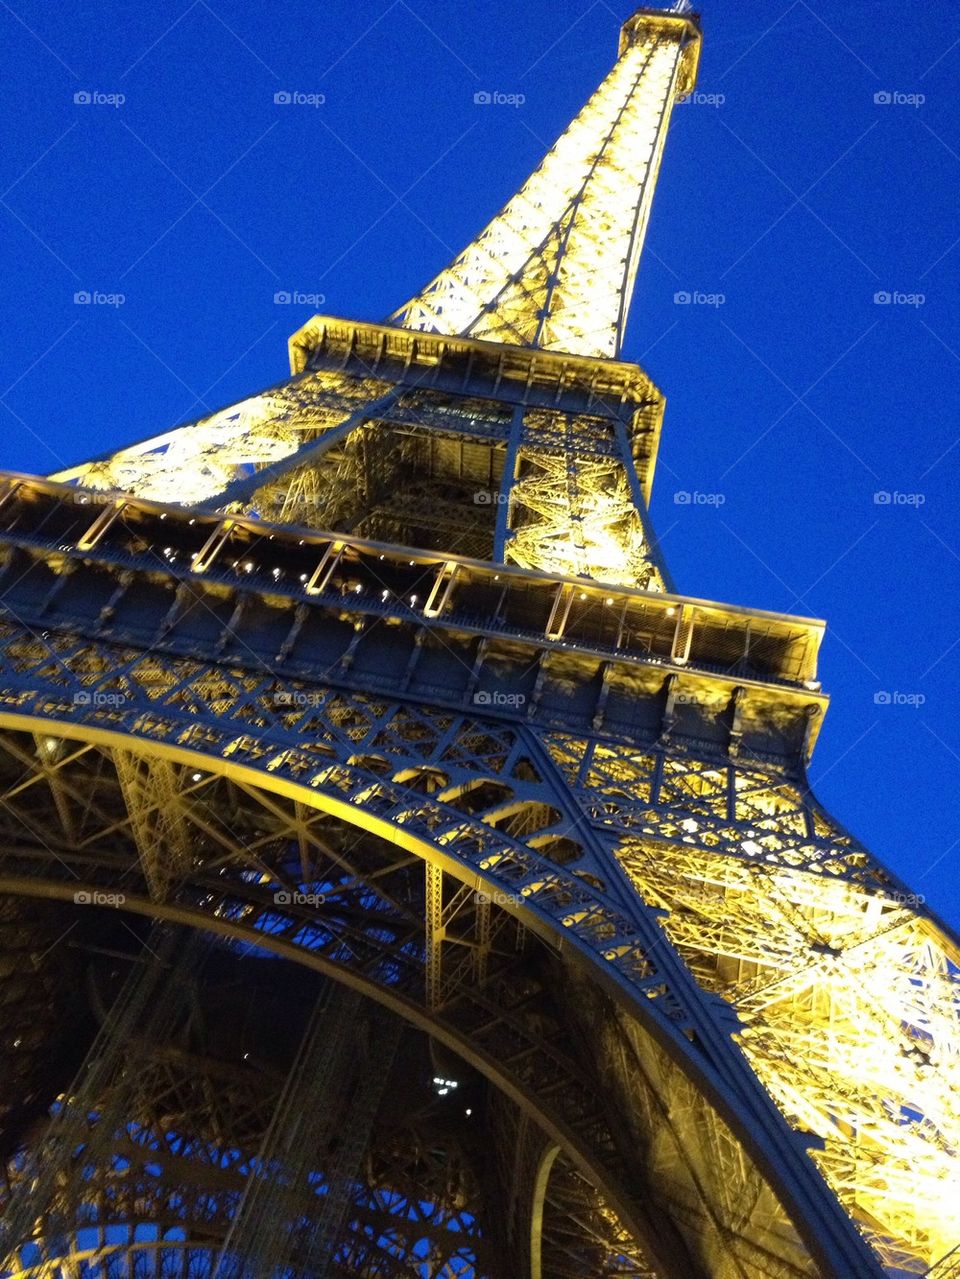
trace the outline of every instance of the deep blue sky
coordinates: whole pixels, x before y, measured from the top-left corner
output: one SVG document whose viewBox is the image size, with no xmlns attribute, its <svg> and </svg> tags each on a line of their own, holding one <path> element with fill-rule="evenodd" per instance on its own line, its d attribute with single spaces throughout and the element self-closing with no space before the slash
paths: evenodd
<svg viewBox="0 0 960 1279">
<path fill-rule="evenodd" d="M 821 673 L 834 698 L 810 773 L 821 795 L 843 821 L 955 923 L 960 922 L 960 728 L 958 720 L 960 533 L 955 494 L 960 431 L 957 192 L 960 179 L 959 45 L 945 8 L 914 0 L 714 0 L 706 9 L 701 91 L 726 101 L 678 108 L 656 200 L 625 355 L 643 363 L 669 398 L 653 511 L 680 590 L 688 594 L 828 618 Z M 293 0 L 269 6 L 253 0 L 52 5 L 45 0 L 0 3 L 2 305 L 0 466 L 43 473 L 246 396 L 286 374 L 286 337 L 316 308 L 275 305 L 277 290 L 324 294 L 329 312 L 376 320 L 391 312 L 452 256 L 520 184 L 611 64 L 628 3 L 581 0 Z M 474 106 L 480 89 L 526 95 L 522 108 Z M 75 291 L 123 292 L 122 307 L 73 305 Z M 326 95 L 324 106 L 274 105 L 275 92 Z M 723 306 L 675 304 L 679 290 L 726 295 Z M 724 505 L 676 505 L 677 490 L 724 495 Z M 79 91 L 126 95 L 123 106 L 74 104 Z M 923 305 L 874 304 L 876 292 L 926 296 Z M 923 495 L 923 504 L 875 504 L 876 491 Z M 876 705 L 877 692 L 924 696 L 924 704 Z M 882 92 L 926 97 L 921 105 L 873 100 Z"/>
</svg>

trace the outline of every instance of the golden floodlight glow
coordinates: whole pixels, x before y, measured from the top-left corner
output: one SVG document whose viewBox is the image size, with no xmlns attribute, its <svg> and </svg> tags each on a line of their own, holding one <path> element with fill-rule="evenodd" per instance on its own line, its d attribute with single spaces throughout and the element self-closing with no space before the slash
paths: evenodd
<svg viewBox="0 0 960 1279">
<path fill-rule="evenodd" d="M 394 317 L 408 327 L 593 356 L 618 356 L 622 345 L 626 313 L 632 293 L 672 107 L 678 95 L 690 89 L 700 37 L 688 20 L 664 14 L 639 14 L 625 30 L 623 55 L 529 180 L 467 248 Z"/>
<path fill-rule="evenodd" d="M 483 812 L 482 837 L 505 840 L 479 866 L 492 877 L 509 869 L 522 836 L 543 862 L 509 898 L 527 924 L 526 907 L 554 884 L 558 899 L 596 891 L 597 899 L 570 906 L 563 928 L 586 930 L 600 894 L 619 876 L 616 892 L 658 912 L 653 928 L 722 1025 L 727 1046 L 815 1185 L 782 1205 L 735 1123 L 660 1049 L 644 1046 L 643 1070 L 658 1103 L 646 1112 L 650 1168 L 691 1233 L 701 1222 L 703 1238 L 717 1231 L 712 1275 L 797 1277 L 821 1273 L 791 1233 L 794 1221 L 832 1214 L 866 1256 L 865 1237 L 890 1275 L 956 1279 L 948 1254 L 960 1246 L 960 976 L 957 942 L 823 810 L 806 784 L 805 757 L 789 740 L 794 706 L 801 699 L 807 734 L 826 700 L 812 666 L 790 673 L 780 665 L 764 684 L 763 645 L 775 654 L 787 641 L 744 620 L 745 609 L 713 616 L 670 592 L 645 512 L 664 398 L 638 367 L 618 360 L 672 105 L 693 87 L 700 30 L 681 10 L 641 11 L 625 25 L 617 64 L 519 192 L 421 292 L 379 326 L 315 316 L 292 341 L 294 373 L 285 383 L 182 427 L 54 475 L 56 481 L 196 510 L 206 526 L 188 560 L 174 514 L 156 542 L 151 572 L 187 575 L 228 594 L 220 554 L 243 573 L 246 592 L 269 574 L 283 662 L 309 619 L 339 581 L 338 627 L 346 620 L 354 629 L 347 654 L 315 678 L 349 686 L 357 671 L 376 669 L 378 679 L 400 646 L 404 624 L 420 626 L 407 658 L 402 695 L 339 693 L 341 722 L 325 711 L 309 721 L 327 753 L 301 763 L 304 776 L 339 749 L 342 734 L 365 742 L 393 780 L 414 772 L 436 689 L 447 703 L 440 742 L 461 721 L 475 726 L 454 764 L 480 759 L 478 779 L 435 785 L 439 819 L 475 785 L 476 809 L 445 831 L 450 861 L 413 830 L 430 792 L 409 789 L 409 807 L 388 820 L 374 803 L 389 783 L 374 769 L 351 789 L 349 803 L 317 772 L 312 792 L 289 780 L 287 796 L 306 814 L 325 805 L 339 819 L 430 861 L 436 919 L 425 948 L 438 991 L 445 945 L 443 874 L 457 871 L 454 854 L 478 836 L 468 820 Z M 215 764 L 252 792 L 274 784 L 212 756 L 155 741 L 127 749 L 124 728 L 89 726 L 78 711 L 63 730 L 100 742 L 114 768 L 136 845 L 150 856 L 147 886 L 157 902 L 191 873 L 196 842 L 193 807 L 181 786 L 181 767 L 206 795 Z M 428 695 L 413 690 L 432 656 L 426 626 L 442 617 L 459 590 L 483 592 L 478 608 L 443 647 L 455 667 L 497 607 L 494 597 L 512 600 L 540 651 L 520 695 L 530 714 L 485 719 L 492 695 L 477 685 L 490 635 L 469 652 L 474 704 L 460 707 L 459 691 L 439 678 Z M 217 668 L 219 707 L 241 702 L 243 733 L 268 737 L 272 722 L 255 699 L 267 678 Z M 281 569 L 251 532 L 250 519 L 330 530 L 331 544 L 318 563 L 297 528 Z M 153 526 L 149 513 L 113 499 L 75 547 L 81 564 L 128 526 Z M 547 730 L 534 718 L 561 690 L 598 691 L 593 717 L 584 729 Z M 36 768 L 55 778 L 74 758 L 29 710 L 7 710 L 7 729 L 34 732 Z M 369 621 L 366 611 L 389 612 L 393 647 L 368 668 L 356 663 Z M 632 1079 L 622 1097 L 644 1099 L 625 1063 L 630 1030 L 603 1047 L 605 1080 Z M 10 668 L 48 670 L 54 638 L 12 640 Z M 587 672 L 568 629 L 589 621 L 606 647 Z M 581 868 L 578 840 L 594 837 L 607 858 L 602 876 Z M 378 564 L 382 579 L 348 576 L 362 558 L 346 541 L 354 535 Z M 713 1211 L 744 1179 L 756 1192 L 731 1206 L 732 1226 Z M 612 964 L 628 944 L 603 920 L 596 928 Z M 624 643 L 642 652 L 627 676 L 613 668 Z M 394 737 L 389 719 L 418 698 L 417 714 Z M 769 738 L 753 755 L 741 742 L 761 724 Z M 751 1231 L 763 1242 L 746 1260 L 735 1252 Z M 609 728 L 607 706 L 639 711 Z M 742 1076 L 732 1083 L 730 1111 L 748 1094 Z M 96 624 L 109 639 L 114 594 Z M 501 750 L 496 734 L 509 721 L 517 737 Z M 290 622 L 286 584 L 303 588 Z M 345 796 L 356 760 L 338 764 Z M 446 1097 L 458 1085 L 445 1074 L 432 1081 Z M 181 583 L 163 625 L 177 625 Z M 639 588 L 645 613 L 616 588 Z M 167 672 L 172 686 L 189 683 L 187 668 Z M 505 640 L 496 657 L 505 671 L 514 657 Z M 650 978 L 651 1006 L 669 984 Z M 302 743 L 277 754 L 276 770 Z"/>
</svg>

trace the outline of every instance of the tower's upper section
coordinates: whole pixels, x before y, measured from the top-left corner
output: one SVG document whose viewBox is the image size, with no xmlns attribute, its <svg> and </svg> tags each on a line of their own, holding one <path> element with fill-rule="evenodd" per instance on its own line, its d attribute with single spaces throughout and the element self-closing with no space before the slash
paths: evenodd
<svg viewBox="0 0 960 1279">
<path fill-rule="evenodd" d="M 523 187 L 453 262 L 391 318 L 409 328 L 591 356 L 618 357 L 673 102 L 694 88 L 701 37 L 695 18 L 687 13 L 643 8 L 624 23 L 616 65 Z"/>
<path fill-rule="evenodd" d="M 693 16 L 673 10 L 640 9 L 624 24 L 616 66 L 529 180 L 473 243 L 390 323 L 375 325 L 315 316 L 291 339 L 292 379 L 207 417 L 60 473 L 59 479 L 139 497 L 322 529 L 391 545 L 469 555 L 474 560 L 658 591 L 669 581 L 646 514 L 664 400 L 642 370 L 619 359 L 622 334 L 672 106 L 695 82 L 700 36 Z"/>
</svg>

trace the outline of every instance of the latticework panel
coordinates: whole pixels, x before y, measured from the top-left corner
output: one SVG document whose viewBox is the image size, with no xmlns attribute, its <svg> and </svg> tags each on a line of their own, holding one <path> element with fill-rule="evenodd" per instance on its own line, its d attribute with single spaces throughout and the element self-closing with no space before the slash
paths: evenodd
<svg viewBox="0 0 960 1279">
<path fill-rule="evenodd" d="M 519 476 L 511 488 L 511 527 L 506 550 L 506 560 L 525 568 L 594 578 L 606 583 L 637 585 L 645 589 L 663 590 L 663 579 L 652 554 L 623 463 L 616 459 L 585 459 L 572 453 L 547 453 L 528 446 L 521 451 Z"/>
<path fill-rule="evenodd" d="M 671 109 L 677 91 L 689 87 L 689 66 L 685 66 L 684 48 L 699 39 L 691 23 L 677 17 L 646 15 L 633 20 L 616 66 L 523 187 L 474 241 L 395 317 L 408 327 L 595 356 L 618 354 Z"/>
<path fill-rule="evenodd" d="M 620 831 L 616 855 L 647 902 L 664 910 L 663 927 L 704 988 L 726 999 L 740 1018 L 739 1038 L 751 1063 L 794 1127 L 823 1145 L 813 1154 L 828 1180 L 887 1262 L 919 1273 L 950 1250 L 960 1232 L 960 1108 L 955 1081 L 960 1064 L 960 958 L 954 941 L 923 911 L 922 900 L 905 890 L 820 808 L 797 772 L 745 760 L 658 751 L 635 752 L 556 735 L 550 746 L 571 780 L 582 786 L 593 818 Z"/>
<path fill-rule="evenodd" d="M 680 849 L 630 837 L 619 847 L 622 861 L 647 899 L 665 908 L 664 928 L 706 986 L 732 1003 L 741 1019 L 740 1041 L 757 1072 L 796 1128 L 817 1135 L 825 1144 L 815 1156 L 840 1197 L 874 1235 L 880 1251 L 894 1263 L 913 1257 L 930 1264 L 944 1254 L 960 1233 L 960 1108 L 954 1079 L 960 1057 L 960 969 L 956 954 L 930 922 L 908 906 L 849 883 L 718 855 L 701 848 Z"/>
<path fill-rule="evenodd" d="M 593 1279 L 661 1279 L 640 1244 L 624 1228 L 596 1191 L 569 1161 L 559 1153 L 549 1166 L 543 1199 L 539 1246 L 541 1271 L 533 1279 L 582 1279 L 589 1275 Z"/>
<path fill-rule="evenodd" d="M 742 1221 L 733 1173 L 756 1194 L 769 1178 L 742 1148 L 692 1075 L 724 1069 L 736 1078 L 738 1122 L 770 1123 L 773 1108 L 728 1045 L 712 1004 L 687 1005 L 688 983 L 637 897 L 624 895 L 614 866 L 575 813 L 576 789 L 567 790 L 530 731 L 430 708 L 324 689 L 278 705 L 260 675 L 52 637 L 45 640 L 9 636 L 7 659 L 20 670 L 21 692 L 7 694 L 22 717 L 40 691 L 44 715 L 83 719 L 79 734 L 122 733 L 123 748 L 179 759 L 179 790 L 187 796 L 196 860 L 166 907 L 180 903 L 221 926 L 338 966 L 346 963 L 393 998 L 403 996 L 455 1028 L 456 1040 L 493 1070 L 493 1060 L 518 1062 L 530 1097 L 564 1107 L 564 1121 L 585 1144 L 580 1164 L 617 1212 L 645 1240 L 656 1227 L 631 1200 L 650 1172 L 661 1189 L 658 1230 L 672 1232 L 681 1211 L 684 1234 L 703 1259 L 722 1256 L 712 1222 L 719 1215 L 738 1236 L 734 1253 L 747 1274 L 763 1276 L 764 1236 L 776 1221 L 784 1277 L 809 1273 L 807 1255 L 774 1191 L 764 1191 L 764 1212 Z M 648 1144 L 620 1151 L 624 1115 L 640 1105 L 641 1092 L 626 1089 L 608 1116 L 591 1086 L 563 1077 L 563 1055 L 529 1040 L 548 1024 L 528 1001 L 538 986 L 534 967 L 517 947 L 516 917 L 563 936 L 572 957 L 591 955 L 643 1022 L 653 1018 L 678 1059 L 658 1070 L 651 1098 L 630 1121 Z M 101 888 L 149 879 L 129 811 L 118 822 L 109 748 L 62 748 L 53 736 L 47 757 L 60 775 L 71 816 L 80 801 L 85 815 L 82 849 L 53 858 L 12 842 L 5 866 L 25 891 L 34 877 L 93 876 Z M 235 800 L 265 786 L 301 796 L 291 830 L 302 850 L 297 867 L 289 842 L 278 843 L 277 822 L 290 825 L 282 807 L 265 795 L 268 823 L 241 816 Z M 722 1182 L 709 1180 L 715 1154 L 686 1133 L 684 1098 L 697 1098 L 697 1125 L 715 1124 L 733 1151 Z M 459 872 L 424 895 L 424 867 L 403 850 L 429 850 Z M 491 977 L 513 963 L 518 999 L 530 1026 L 506 1018 L 495 1000 L 512 988 Z M 107 679 L 123 699 L 120 705 L 92 698 L 77 711 L 72 689 Z M 654 1153 L 666 1163 L 687 1166 L 696 1193 L 662 1175 Z M 277 907 L 277 891 L 289 902 L 321 896 L 338 908 Z M 102 761 L 108 769 L 97 787 L 73 775 Z M 26 796 L 7 799 L 9 817 L 30 819 Z M 484 883 L 493 911 L 469 890 Z M 312 811 L 319 803 L 343 815 L 332 820 Z M 701 1037 L 717 1060 L 690 1050 Z M 624 1169 L 642 1152 L 643 1173 Z M 44 843 L 63 846 L 63 835 L 50 831 Z"/>
<path fill-rule="evenodd" d="M 209 416 L 121 450 L 104 459 L 91 461 L 59 473 L 58 478 L 79 482 L 90 488 L 134 493 L 145 498 L 197 505 L 217 496 L 252 470 L 274 466 L 383 394 L 386 385 L 372 378 L 364 381 L 327 372 L 296 379 L 221 410 Z"/>
<path fill-rule="evenodd" d="M 232 513 L 241 511 L 262 520 L 344 532 L 382 542 L 512 563 L 524 568 L 593 578 L 599 581 L 662 590 L 664 582 L 644 524 L 636 467 L 625 430 L 610 417 L 531 408 L 522 414 L 522 445 L 512 450 L 513 416 L 493 399 L 416 391 L 380 379 L 325 370 L 306 374 L 194 424 L 60 473 L 56 478 L 95 489 Z"/>
</svg>

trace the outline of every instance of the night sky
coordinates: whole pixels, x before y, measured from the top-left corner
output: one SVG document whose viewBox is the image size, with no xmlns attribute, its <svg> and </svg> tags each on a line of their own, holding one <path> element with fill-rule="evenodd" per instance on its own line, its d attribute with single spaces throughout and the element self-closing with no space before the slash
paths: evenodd
<svg viewBox="0 0 960 1279">
<path fill-rule="evenodd" d="M 835 4 L 716 0 L 706 10 L 699 100 L 676 109 L 623 354 L 642 363 L 669 399 L 652 511 L 679 590 L 684 594 L 828 619 L 821 678 L 834 697 L 810 772 L 816 791 L 841 820 L 955 924 L 960 922 L 960 728 L 958 718 L 960 531 L 955 494 L 960 442 L 960 343 L 958 319 L 960 140 L 960 43 L 943 7 L 906 0 Z M 609 68 L 628 4 L 565 0 L 382 0 L 131 4 L 99 0 L 68 7 L 18 0 L 0 5 L 0 95 L 7 130 L 0 162 L 2 467 L 46 473 L 237 400 L 287 374 L 286 339 L 314 310 L 373 320 L 385 317 L 449 260 L 511 195 Z M 482 91 L 526 99 L 518 105 L 475 105 Z M 323 296 L 316 305 L 275 302 L 290 293 Z M 114 300 L 75 304 L 80 291 Z"/>
</svg>

